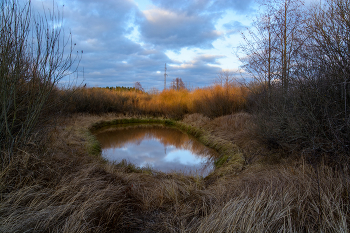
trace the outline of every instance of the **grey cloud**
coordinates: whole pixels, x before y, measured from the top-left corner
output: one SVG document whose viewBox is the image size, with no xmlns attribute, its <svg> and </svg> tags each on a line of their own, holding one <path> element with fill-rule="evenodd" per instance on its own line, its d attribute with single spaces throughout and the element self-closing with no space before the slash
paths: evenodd
<svg viewBox="0 0 350 233">
<path fill-rule="evenodd" d="M 210 0 L 192 1 L 184 1 L 186 0 L 179 1 L 159 0 L 152 0 L 153 3 L 157 6 L 165 9 L 169 9 L 174 10 L 178 12 L 186 12 L 190 14 L 201 12 L 201 13 L 205 10 L 211 5 Z"/>
<path fill-rule="evenodd" d="M 215 64 L 220 64 L 217 60 L 221 58 L 222 58 L 226 57 L 222 55 L 201 55 L 199 56 L 194 59 L 194 63 L 196 64 L 200 64 L 204 65 L 208 63 Z"/>
<path fill-rule="evenodd" d="M 215 22 L 225 10 L 224 5 L 219 1 L 202 0 L 198 1 L 181 1 L 155 0 L 154 2 L 157 8 L 151 9 L 147 15 L 140 11 L 133 1 L 125 0 L 61 0 L 58 4 L 65 5 L 63 9 L 64 25 L 67 35 L 70 29 L 73 36 L 73 43 L 77 44 L 75 50 L 84 51 L 78 74 L 79 78 L 78 83 L 83 82 L 91 86 L 132 86 L 137 80 L 146 88 L 156 87 L 162 89 L 164 80 L 163 79 L 164 63 L 176 65 L 168 66 L 169 80 L 180 76 L 185 83 L 189 83 L 195 87 L 208 85 L 212 83 L 216 75 L 221 69 L 217 67 L 208 66 L 208 64 L 219 64 L 219 56 L 199 56 L 193 61 L 182 66 L 176 61 L 170 60 L 164 52 L 168 50 L 179 51 L 183 47 L 199 48 L 212 48 L 212 42 L 221 37 L 219 33 L 215 31 Z M 44 8 L 52 8 L 52 0 L 33 0 L 33 6 L 40 11 Z M 129 35 L 133 30 L 134 22 L 139 29 L 140 35 L 140 41 L 129 39 Z M 230 7 L 235 6 L 229 0 Z M 146 17 L 152 16 L 154 20 Z M 84 80 L 82 80 L 84 70 Z"/>
<path fill-rule="evenodd" d="M 238 13 L 245 13 L 251 10 L 251 5 L 253 4 L 253 0 L 244 0 L 246 1 L 238 0 L 204 0 L 192 1 L 180 0 L 176 1 L 162 0 L 151 0 L 157 6 L 162 7 L 167 9 L 171 9 L 179 11 L 185 11 L 189 13 L 202 12 L 211 13 L 216 12 L 225 11 L 229 9 L 234 11 Z"/>
<path fill-rule="evenodd" d="M 213 83 L 217 74 L 221 71 L 221 68 L 213 66 L 208 66 L 208 63 L 213 64 L 219 64 L 218 59 L 225 57 L 220 55 L 203 55 L 196 57 L 193 61 L 185 63 L 180 66 L 170 66 L 168 69 L 169 76 L 169 80 L 179 77 L 187 84 L 191 86 L 198 87 L 208 86 L 208 85 Z"/>
<path fill-rule="evenodd" d="M 165 9 L 157 9 L 152 9 L 146 12 L 145 13 L 144 18 L 139 20 L 140 30 L 143 40 L 165 50 L 178 50 L 184 47 L 212 48 L 212 42 L 219 38 L 220 34 L 216 31 L 210 16 L 192 15 L 182 12 L 169 11 Z"/>
<path fill-rule="evenodd" d="M 147 11 L 143 18 L 141 15 L 139 22 L 141 35 L 145 41 L 165 49 L 178 50 L 184 47 L 212 48 L 212 42 L 223 36 L 215 30 L 215 23 L 222 15 L 222 13 L 230 9 L 238 13 L 245 13 L 251 10 L 252 0 L 243 1 L 239 0 L 220 0 L 212 1 L 208 0 L 194 1 L 180 1 L 154 0 L 153 1 L 157 8 Z M 231 34 L 237 32 L 232 29 L 227 33 Z"/>
<path fill-rule="evenodd" d="M 90 64 L 95 68 L 85 68 L 85 78 L 91 86 L 133 86 L 136 81 L 141 82 L 142 86 L 147 89 L 154 87 L 161 88 L 163 85 L 163 74 L 156 73 L 157 70 L 162 71 L 164 68 L 164 62 L 170 63 L 169 59 L 163 54 L 151 53 L 153 54 L 145 55 L 133 54 L 126 56 L 122 56 L 119 61 L 114 61 L 113 59 L 109 62 L 105 59 L 97 64 L 94 64 L 95 59 L 97 59 L 100 57 L 92 58 L 90 60 Z M 94 67 L 99 65 L 104 65 L 98 69 L 102 73 L 96 75 L 94 72 L 97 68 Z M 103 78 L 98 80 L 98 77 Z M 161 58 L 165 56 L 164 59 Z M 126 63 L 121 62 L 125 61 Z"/>
<path fill-rule="evenodd" d="M 132 1 L 86 1 L 81 0 L 77 1 L 62 1 L 65 5 L 63 10 L 65 23 L 73 33 L 73 43 L 77 44 L 75 50 L 84 51 L 80 65 L 78 74 L 79 78 L 78 83 L 84 82 L 91 86 L 132 86 L 136 81 L 140 81 L 148 86 L 153 86 L 157 83 L 153 82 L 160 76 L 155 72 L 166 62 L 170 61 L 168 57 L 162 52 L 148 49 L 129 39 L 125 36 L 131 32 L 128 22 L 132 22 L 133 18 L 137 17 L 138 10 Z M 67 80 L 73 77 L 66 77 L 65 81 Z M 39 3 L 38 8 L 42 7 Z"/>
</svg>

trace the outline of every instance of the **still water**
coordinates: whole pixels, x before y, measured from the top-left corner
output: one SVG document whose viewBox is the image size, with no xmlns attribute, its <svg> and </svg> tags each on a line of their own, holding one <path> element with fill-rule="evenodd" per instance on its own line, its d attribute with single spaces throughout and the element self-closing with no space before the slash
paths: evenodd
<svg viewBox="0 0 350 233">
<path fill-rule="evenodd" d="M 139 167 L 150 167 L 153 169 L 164 172 L 182 172 L 186 174 L 195 174 L 205 176 L 213 169 L 213 161 L 218 155 L 214 150 L 207 147 L 202 144 L 194 138 L 176 129 L 157 125 L 136 125 L 123 127 L 118 126 L 100 130 L 94 133 L 97 139 L 101 144 L 102 150 L 102 156 L 108 160 L 114 162 L 120 162 L 123 158 Z"/>
</svg>

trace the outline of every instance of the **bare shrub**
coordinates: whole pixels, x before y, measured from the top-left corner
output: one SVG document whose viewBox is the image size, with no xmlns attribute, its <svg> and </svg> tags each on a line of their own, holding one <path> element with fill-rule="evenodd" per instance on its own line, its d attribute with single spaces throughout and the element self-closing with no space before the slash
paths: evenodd
<svg viewBox="0 0 350 233">
<path fill-rule="evenodd" d="M 248 98 L 248 105 L 250 110 L 256 117 L 259 133 L 259 139 L 265 143 L 269 149 L 276 149 L 287 155 L 296 154 L 306 156 L 310 162 L 320 162 L 320 157 L 326 157 L 330 163 L 343 164 L 348 162 L 350 138 L 349 129 L 349 76 L 349 35 L 350 31 L 348 14 L 350 7 L 349 1 L 342 1 L 325 1 L 324 5 L 316 5 L 309 10 L 308 19 L 292 28 L 293 30 L 302 26 L 303 34 L 299 34 L 305 39 L 290 38 L 290 42 L 299 44 L 301 46 L 294 46 L 290 56 L 294 61 L 288 65 L 276 62 L 271 65 L 282 70 L 273 75 L 281 74 L 286 78 L 281 77 L 280 82 L 271 83 L 262 80 L 247 87 L 251 90 Z M 273 26 L 282 29 L 286 29 L 286 25 L 282 23 L 277 24 Z M 297 16 L 305 9 L 293 9 Z M 266 71 L 259 70 L 259 75 L 266 76 Z M 287 12 L 287 5 L 281 5 L 281 9 Z M 299 1 L 288 1 L 288 4 L 298 4 Z M 261 30 L 267 29 L 261 25 Z M 278 13 L 272 17 L 279 17 Z M 294 20 L 293 14 L 289 16 Z M 259 20 L 264 21 L 264 17 Z"/>
<path fill-rule="evenodd" d="M 36 126 L 39 124 L 39 119 L 44 120 L 49 116 L 41 117 L 45 110 L 54 104 L 52 95 L 55 90 L 56 85 L 73 67 L 77 57 L 72 56 L 73 46 L 69 46 L 72 37 L 62 38 L 62 28 L 55 28 L 50 24 L 53 22 L 58 22 L 62 19 L 60 15 L 50 14 L 50 16 L 38 16 L 32 12 L 31 3 L 28 2 L 22 6 L 17 0 L 7 0 L 0 3 L 0 47 L 1 45 L 0 56 L 1 61 L 0 68 L 0 100 L 1 104 L 0 127 L 0 148 L 9 150 L 7 158 L 1 157 L 4 162 L 8 160 L 12 153 L 13 148 L 26 142 L 34 131 Z M 69 47 L 69 51 L 64 50 Z"/>
</svg>

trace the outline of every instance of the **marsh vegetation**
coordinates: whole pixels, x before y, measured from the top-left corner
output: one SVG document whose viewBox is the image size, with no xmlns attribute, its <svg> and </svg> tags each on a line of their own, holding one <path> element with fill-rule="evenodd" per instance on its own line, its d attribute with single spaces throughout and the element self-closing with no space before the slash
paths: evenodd
<svg viewBox="0 0 350 233">
<path fill-rule="evenodd" d="M 246 70 L 255 77 L 255 82 L 243 85 L 236 82 L 222 82 L 207 88 L 166 90 L 156 94 L 133 90 L 79 87 L 61 89 L 56 83 L 75 66 L 71 43 L 62 43 L 60 31 L 41 19 L 33 22 L 30 5 L 21 6 L 9 0 L 1 3 L 0 36 L 0 101 L 1 105 L 0 126 L 0 232 L 311 232 L 348 232 L 350 221 L 350 194 L 349 147 L 350 139 L 349 94 L 350 2 L 346 0 L 326 1 L 325 6 L 313 8 L 310 14 L 300 14 L 298 1 L 283 1 L 283 4 L 269 5 L 268 17 L 262 16 L 257 26 L 259 34 L 251 41 L 248 37 L 246 51 L 251 55 L 244 58 Z M 101 158 L 99 144 L 91 132 L 104 126 L 134 122 L 172 125 L 198 138 L 201 142 L 217 151 L 220 156 L 215 162 L 216 169 L 205 178 L 177 173 L 165 173 L 149 169 L 143 169 L 126 162 L 111 164 Z M 33 25 L 36 37 L 34 45 L 28 31 Z"/>
</svg>

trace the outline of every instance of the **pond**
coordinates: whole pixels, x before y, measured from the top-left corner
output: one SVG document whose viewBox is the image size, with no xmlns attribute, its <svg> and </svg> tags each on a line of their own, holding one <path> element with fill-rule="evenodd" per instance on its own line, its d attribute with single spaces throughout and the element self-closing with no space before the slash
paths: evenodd
<svg viewBox="0 0 350 233">
<path fill-rule="evenodd" d="M 94 133 L 102 148 L 102 156 L 106 159 L 112 162 L 120 162 L 124 159 L 138 167 L 145 168 L 149 167 L 155 170 L 166 172 L 181 172 L 187 174 L 206 176 L 213 170 L 213 160 L 218 157 L 217 152 L 212 149 L 205 146 L 195 138 L 184 133 L 174 128 L 167 127 L 160 125 L 129 125 L 127 126 L 114 126 L 99 130 Z"/>
</svg>

